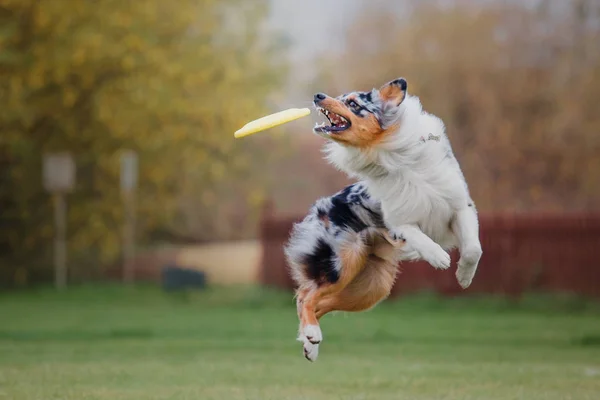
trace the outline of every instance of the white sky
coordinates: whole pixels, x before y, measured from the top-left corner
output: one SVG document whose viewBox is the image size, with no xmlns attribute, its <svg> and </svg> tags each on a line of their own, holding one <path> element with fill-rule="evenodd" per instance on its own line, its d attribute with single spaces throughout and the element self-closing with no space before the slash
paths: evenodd
<svg viewBox="0 0 600 400">
<path fill-rule="evenodd" d="M 287 99 L 291 104 L 298 101 L 307 100 L 306 94 L 302 93 L 306 82 L 312 78 L 314 72 L 313 63 L 318 55 L 330 48 L 343 45 L 342 32 L 351 23 L 357 12 L 368 0 L 271 0 L 272 5 L 269 25 L 285 34 L 291 39 L 290 58 L 292 65 L 290 88 Z"/>
</svg>

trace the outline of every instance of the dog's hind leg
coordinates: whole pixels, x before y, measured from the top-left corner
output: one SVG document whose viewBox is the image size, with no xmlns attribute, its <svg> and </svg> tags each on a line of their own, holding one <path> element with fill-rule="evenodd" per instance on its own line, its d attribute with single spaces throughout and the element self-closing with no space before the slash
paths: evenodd
<svg viewBox="0 0 600 400">
<path fill-rule="evenodd" d="M 453 221 L 452 229 L 459 242 L 460 257 L 456 273 L 457 282 L 465 289 L 470 286 L 477 269 L 479 261 L 482 255 L 482 250 L 479 238 L 479 225 L 477 215 L 474 204 L 470 202 L 469 206 L 462 209 L 457 212 Z"/>
<path fill-rule="evenodd" d="M 316 306 L 316 315 L 318 319 L 330 312 L 335 311 L 358 312 L 369 310 L 388 297 L 395 281 L 398 268 L 398 264 L 394 261 L 388 261 L 374 256 L 370 256 L 366 266 L 357 276 L 354 280 L 339 293 L 333 293 L 322 298 Z"/>
<path fill-rule="evenodd" d="M 363 311 L 371 308 L 388 296 L 395 280 L 398 266 L 397 253 L 405 244 L 402 240 L 392 240 L 385 229 L 369 228 L 359 233 L 360 241 L 355 242 L 349 241 L 340 249 L 339 254 L 341 266 L 341 275 L 338 282 L 316 288 L 310 292 L 302 291 L 299 295 L 298 299 L 303 295 L 302 303 L 299 313 L 301 321 L 301 327 L 299 340 L 304 343 L 304 354 L 308 360 L 313 361 L 318 357 L 319 344 L 322 339 L 319 323 L 320 318 L 332 311 L 345 311 L 354 312 Z"/>
<path fill-rule="evenodd" d="M 318 336 L 310 332 L 306 332 L 305 326 L 313 325 L 314 326 L 318 325 L 318 320 L 315 315 L 314 308 L 314 298 L 317 288 L 303 288 L 298 290 L 296 300 L 298 317 L 300 321 L 298 340 L 303 343 L 304 357 L 310 361 L 315 361 L 318 355 L 319 345 L 322 338 L 319 329 Z M 311 336 L 307 337 L 307 333 L 311 334 Z"/>
<path fill-rule="evenodd" d="M 365 234 L 351 233 L 350 236 L 341 243 L 336 253 L 337 260 L 340 266 L 338 280 L 333 283 L 329 282 L 318 284 L 306 293 L 298 307 L 298 312 L 300 319 L 299 340 L 304 343 L 304 349 L 305 357 L 311 361 L 315 360 L 318 354 L 318 345 L 322 340 L 322 334 L 316 313 L 316 309 L 318 304 L 323 298 L 342 291 L 364 269 L 368 255 L 367 251 L 368 247 L 365 241 Z"/>
</svg>

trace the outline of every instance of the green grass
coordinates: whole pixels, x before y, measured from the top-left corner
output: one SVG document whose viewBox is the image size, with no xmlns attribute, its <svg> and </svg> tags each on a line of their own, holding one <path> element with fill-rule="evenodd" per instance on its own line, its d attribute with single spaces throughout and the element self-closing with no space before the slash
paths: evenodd
<svg viewBox="0 0 600 400">
<path fill-rule="evenodd" d="M 300 343 L 295 341 L 297 323 L 291 295 L 248 289 L 213 290 L 201 293 L 168 295 L 149 287 L 126 288 L 112 286 L 77 288 L 61 293 L 45 290 L 0 295 L 0 399 L 22 400 L 117 399 L 279 399 L 505 399 L 600 399 L 600 310 L 598 305 L 570 298 L 530 297 L 518 306 L 499 299 L 467 299 L 441 300 L 425 294 L 382 304 L 370 313 L 329 315 L 323 320 L 324 340 L 318 362 L 310 363 L 303 358 Z"/>
</svg>

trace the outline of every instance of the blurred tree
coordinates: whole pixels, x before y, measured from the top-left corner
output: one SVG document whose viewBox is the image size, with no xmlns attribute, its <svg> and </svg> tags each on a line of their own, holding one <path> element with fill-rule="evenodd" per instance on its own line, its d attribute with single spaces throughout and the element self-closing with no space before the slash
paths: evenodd
<svg viewBox="0 0 600 400">
<path fill-rule="evenodd" d="M 77 188 L 68 198 L 68 229 L 71 264 L 112 262 L 119 256 L 122 215 L 119 187 L 119 150 L 135 149 L 140 155 L 140 186 L 138 192 L 138 234 L 143 239 L 156 230 L 189 236 L 191 230 L 181 204 L 186 195 L 194 195 L 193 205 L 208 223 L 218 227 L 219 208 L 232 203 L 227 199 L 216 200 L 217 191 L 233 179 L 241 183 L 253 160 L 265 155 L 246 141 L 244 152 L 232 138 L 233 131 L 247 121 L 266 112 L 265 101 L 285 76 L 285 61 L 278 40 L 266 40 L 260 29 L 268 11 L 268 0 L 248 2 L 237 0 L 182 0 L 175 3 L 162 0 L 122 1 L 118 0 L 74 1 L 0 0 L 0 196 L 0 260 L 1 282 L 23 281 L 39 267 L 49 274 L 49 245 L 52 234 L 50 198 L 42 189 L 41 174 L 42 153 L 49 151 L 71 151 L 77 163 Z M 244 191 L 252 188 L 241 187 L 232 200 L 245 206 Z M 196 229 L 205 238 L 214 237 L 214 231 Z"/>
<path fill-rule="evenodd" d="M 323 58 L 322 74 L 318 82 L 334 94 L 355 89 L 367 90 L 399 75 L 406 76 L 409 81 L 409 91 L 421 97 L 425 108 L 444 119 L 456 153 L 465 171 L 474 198 L 482 210 L 567 210 L 598 209 L 600 198 L 600 116 L 597 106 L 600 96 L 600 3 L 595 0 L 543 0 L 530 7 L 517 0 L 490 2 L 475 0 L 462 0 L 451 2 L 414 2 L 411 13 L 396 14 L 387 9 L 367 7 L 348 29 L 343 53 Z"/>
</svg>

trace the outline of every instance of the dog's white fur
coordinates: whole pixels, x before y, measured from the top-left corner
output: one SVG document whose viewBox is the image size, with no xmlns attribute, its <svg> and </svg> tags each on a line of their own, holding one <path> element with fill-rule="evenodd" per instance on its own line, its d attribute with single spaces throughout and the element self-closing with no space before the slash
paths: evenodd
<svg viewBox="0 0 600 400">
<path fill-rule="evenodd" d="M 482 253 L 479 237 L 479 227 L 476 209 L 470 196 L 466 180 L 454 155 L 442 121 L 437 117 L 424 111 L 418 98 L 407 94 L 400 105 L 385 105 L 384 110 L 384 120 L 381 127 L 398 126 L 396 131 L 388 134 L 382 141 L 367 148 L 357 148 L 330 140 L 325 147 L 326 157 L 330 163 L 346 173 L 365 182 L 368 186 L 370 194 L 381 202 L 385 222 L 394 237 L 405 237 L 406 243 L 401 256 L 402 260 L 412 260 L 423 259 L 436 268 L 449 268 L 451 259 L 446 251 L 458 246 L 460 254 L 456 276 L 460 285 L 465 288 L 471 284 Z M 377 91 L 373 89 L 373 96 L 379 95 Z"/>
</svg>

